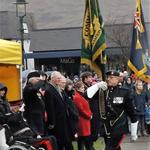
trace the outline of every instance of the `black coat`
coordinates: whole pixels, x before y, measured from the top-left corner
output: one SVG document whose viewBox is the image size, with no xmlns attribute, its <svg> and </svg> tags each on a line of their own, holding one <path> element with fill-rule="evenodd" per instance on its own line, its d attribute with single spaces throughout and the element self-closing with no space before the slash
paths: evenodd
<svg viewBox="0 0 150 150">
<path fill-rule="evenodd" d="M 72 139 L 73 141 L 75 138 L 74 136 L 77 132 L 77 126 L 79 119 L 79 113 L 77 107 L 76 109 L 76 105 L 75 105 L 73 100 L 71 96 L 68 96 L 66 92 L 64 91 L 63 90 L 62 94 L 65 102 L 67 114 L 67 118 L 69 127 L 69 132 L 71 133 Z"/>
<path fill-rule="evenodd" d="M 5 92 L 4 96 L 0 98 L 0 124 L 8 124 L 10 127 L 12 132 L 12 134 L 15 129 L 16 129 L 15 126 L 19 124 L 19 115 L 18 113 L 14 113 L 11 111 L 9 103 L 6 98 L 7 92 L 7 87 L 6 87 L 2 84 L 0 84 L 0 89 L 2 89 L 2 87 L 5 91 Z"/>
<path fill-rule="evenodd" d="M 4 89 L 5 91 L 5 92 L 4 96 L 0 98 L 0 124 L 4 124 L 8 123 L 8 119 L 6 115 L 8 113 L 12 113 L 10 109 L 9 103 L 8 102 L 6 98 L 7 92 L 7 87 L 0 83 L 0 89 Z"/>
<path fill-rule="evenodd" d="M 65 101 L 53 85 L 49 84 L 46 89 L 45 92 L 45 104 L 48 120 L 49 134 L 54 135 L 56 138 L 58 143 L 61 144 L 65 144 L 71 141 L 71 135 L 69 130 L 67 117 Z M 49 128 L 53 126 L 55 127 L 51 129 Z"/>
<path fill-rule="evenodd" d="M 8 104 L 7 100 L 4 100 L 0 99 L 0 124 L 6 124 L 7 123 L 7 119 L 6 114 L 8 113 L 12 113 L 10 110 L 9 104 Z"/>
<path fill-rule="evenodd" d="M 25 105 L 25 118 L 26 118 L 29 125 L 37 134 L 43 135 L 45 132 L 45 106 L 43 98 L 39 91 L 41 85 L 37 83 L 36 85 L 27 84 L 24 89 L 23 92 L 23 98 Z"/>
<path fill-rule="evenodd" d="M 104 121 L 108 134 L 109 132 L 111 136 L 115 136 L 127 133 L 128 131 L 128 127 L 127 116 L 129 116 L 131 120 L 132 124 L 133 123 L 137 121 L 136 117 L 134 113 L 134 109 L 132 97 L 131 97 L 128 89 L 120 88 L 117 86 L 115 87 L 109 87 L 107 91 L 106 90 L 105 108 L 105 112 L 106 120 Z"/>
</svg>

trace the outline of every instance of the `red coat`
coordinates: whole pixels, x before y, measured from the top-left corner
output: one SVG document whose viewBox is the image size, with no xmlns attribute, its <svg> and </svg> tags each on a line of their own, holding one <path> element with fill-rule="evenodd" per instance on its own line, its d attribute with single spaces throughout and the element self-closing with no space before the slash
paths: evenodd
<svg viewBox="0 0 150 150">
<path fill-rule="evenodd" d="M 79 116 L 78 129 L 78 136 L 87 136 L 91 135 L 91 119 L 92 113 L 90 109 L 89 103 L 88 102 L 79 92 L 75 92 L 75 94 L 73 98 L 76 106 L 79 112 Z"/>
</svg>

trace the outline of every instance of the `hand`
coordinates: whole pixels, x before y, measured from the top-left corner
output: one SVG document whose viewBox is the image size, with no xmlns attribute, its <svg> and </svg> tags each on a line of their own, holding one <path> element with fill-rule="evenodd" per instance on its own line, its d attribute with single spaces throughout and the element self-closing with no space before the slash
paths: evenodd
<svg viewBox="0 0 150 150">
<path fill-rule="evenodd" d="M 39 91 L 43 97 L 45 95 L 45 91 L 40 88 Z"/>
<path fill-rule="evenodd" d="M 38 139 L 42 138 L 41 135 L 37 135 L 37 139 Z"/>
<path fill-rule="evenodd" d="M 100 88 L 104 91 L 107 90 L 107 83 L 103 81 L 97 83 L 98 88 Z"/>
<path fill-rule="evenodd" d="M 132 136 L 134 135 L 131 136 L 131 141 L 135 141 L 139 138 L 138 137 L 137 135 Z"/>
<path fill-rule="evenodd" d="M 78 134 L 76 132 L 74 135 L 75 138 L 78 138 Z"/>
</svg>

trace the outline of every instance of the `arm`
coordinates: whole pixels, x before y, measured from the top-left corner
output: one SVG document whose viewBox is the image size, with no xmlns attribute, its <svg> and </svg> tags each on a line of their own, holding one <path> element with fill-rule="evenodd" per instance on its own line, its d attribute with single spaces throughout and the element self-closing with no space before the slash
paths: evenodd
<svg viewBox="0 0 150 150">
<path fill-rule="evenodd" d="M 0 111 L 0 122 L 1 124 L 5 124 L 6 123 L 6 119 L 5 115 L 3 115 Z"/>
<path fill-rule="evenodd" d="M 74 101 L 80 115 L 85 118 L 87 119 L 91 119 L 92 114 L 91 111 L 88 110 L 84 108 L 84 107 L 82 103 L 83 102 L 79 102 L 83 100 L 80 98 L 80 99 L 76 97 L 74 97 Z"/>
<path fill-rule="evenodd" d="M 96 93 L 99 89 L 101 89 L 105 91 L 106 89 L 107 91 L 107 83 L 103 81 L 99 82 L 95 84 L 88 88 L 87 89 L 87 94 L 88 98 L 92 98 Z"/>
</svg>

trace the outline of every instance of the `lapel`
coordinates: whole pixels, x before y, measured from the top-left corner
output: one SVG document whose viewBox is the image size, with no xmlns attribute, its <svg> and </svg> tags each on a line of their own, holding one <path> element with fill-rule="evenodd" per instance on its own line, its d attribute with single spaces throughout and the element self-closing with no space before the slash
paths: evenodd
<svg viewBox="0 0 150 150">
<path fill-rule="evenodd" d="M 55 87 L 51 84 L 50 83 L 51 88 L 56 96 L 57 96 L 59 100 L 63 101 L 63 98 Z"/>
</svg>

